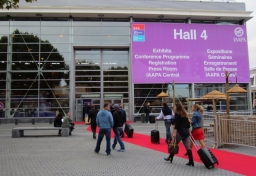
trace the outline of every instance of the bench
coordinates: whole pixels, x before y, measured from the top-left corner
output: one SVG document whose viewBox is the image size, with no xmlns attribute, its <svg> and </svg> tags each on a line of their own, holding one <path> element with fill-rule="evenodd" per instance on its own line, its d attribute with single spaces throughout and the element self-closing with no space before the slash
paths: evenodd
<svg viewBox="0 0 256 176">
<path fill-rule="evenodd" d="M 23 137 L 24 135 L 24 130 L 62 130 L 61 135 L 63 137 L 68 137 L 69 135 L 69 128 L 53 127 L 15 127 L 17 128 L 13 128 L 12 131 L 12 138 L 16 138 Z"/>
</svg>

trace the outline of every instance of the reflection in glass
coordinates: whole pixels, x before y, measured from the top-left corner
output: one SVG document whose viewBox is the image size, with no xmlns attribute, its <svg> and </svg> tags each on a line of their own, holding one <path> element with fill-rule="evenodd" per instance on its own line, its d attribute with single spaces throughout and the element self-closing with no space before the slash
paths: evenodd
<svg viewBox="0 0 256 176">
<path fill-rule="evenodd" d="M 111 76 L 104 76 L 104 81 L 128 81 L 128 76 L 121 77 Z"/>
<path fill-rule="evenodd" d="M 90 82 L 92 81 L 85 83 L 80 81 L 76 81 L 76 87 L 85 88 L 89 87 L 87 88 L 92 87 L 100 87 L 101 83 L 100 85 L 100 82 Z"/>
<path fill-rule="evenodd" d="M 86 36 L 91 35 L 101 35 L 101 28 L 97 27 L 92 27 L 92 26 L 90 27 L 73 27 L 74 32 L 73 30 L 74 35 L 88 35 Z"/>
<path fill-rule="evenodd" d="M 42 42 L 44 43 L 41 43 L 40 48 L 42 52 L 49 52 L 47 53 L 56 52 L 60 52 L 60 53 L 62 52 L 67 53 L 65 52 L 70 52 L 71 50 L 70 44 L 53 43 L 50 44 L 46 42 Z"/>
<path fill-rule="evenodd" d="M 70 43 L 71 39 L 70 40 L 71 36 L 70 35 L 56 34 L 54 35 L 41 35 L 40 39 L 45 41 L 45 43 Z"/>
<path fill-rule="evenodd" d="M 9 27 L 7 26 L 2 26 L 0 25 L 0 37 L 2 37 L 1 33 L 2 34 L 7 36 L 9 33 Z M 2 24 L 2 21 L 1 22 Z"/>
<path fill-rule="evenodd" d="M 16 30 L 19 31 L 24 34 L 31 34 L 36 35 L 36 36 L 40 34 L 40 27 L 38 26 L 11 26 L 11 33 L 15 32 Z"/>
<path fill-rule="evenodd" d="M 55 27 L 49 26 L 47 27 L 41 27 L 41 34 L 52 34 L 65 35 L 70 34 L 71 30 L 71 28 L 66 26 L 67 27 Z"/>
<path fill-rule="evenodd" d="M 91 44 L 99 44 L 97 45 L 101 44 L 101 36 L 97 35 L 93 36 L 83 36 L 79 35 L 81 36 L 73 36 L 73 41 L 71 42 L 76 43 Z"/>
<path fill-rule="evenodd" d="M 118 93 L 119 92 L 124 93 L 128 93 L 128 88 L 104 88 L 104 92 L 106 93 L 107 92 L 113 92 Z"/>
<path fill-rule="evenodd" d="M 100 75 L 100 71 L 76 71 L 76 76 L 81 76 L 79 75 L 84 76 L 90 76 L 88 75 L 93 76 Z"/>
<path fill-rule="evenodd" d="M 92 76 L 86 76 L 84 77 L 76 77 L 76 81 L 86 81 L 91 82 L 96 81 L 100 81 L 100 77 Z"/>
</svg>

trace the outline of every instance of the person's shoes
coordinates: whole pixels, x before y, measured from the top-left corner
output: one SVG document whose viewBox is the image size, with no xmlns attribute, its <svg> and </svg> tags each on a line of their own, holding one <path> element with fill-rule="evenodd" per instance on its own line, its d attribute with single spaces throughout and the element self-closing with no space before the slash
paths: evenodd
<svg viewBox="0 0 256 176">
<path fill-rule="evenodd" d="M 98 154 L 99 152 L 98 153 L 95 149 L 94 152 L 94 153 Z"/>
<path fill-rule="evenodd" d="M 113 151 L 115 148 L 115 146 L 113 144 L 112 147 Z"/>
<path fill-rule="evenodd" d="M 93 136 L 93 139 L 96 139 L 96 136 Z"/>
<path fill-rule="evenodd" d="M 69 134 L 70 137 L 72 135 L 70 131 Z"/>
<path fill-rule="evenodd" d="M 107 157 L 109 155 L 111 155 L 111 153 L 107 153 Z"/>
<path fill-rule="evenodd" d="M 118 150 L 116 151 L 118 152 L 124 152 L 124 149 L 120 149 Z"/>
<path fill-rule="evenodd" d="M 184 152 L 184 156 L 188 156 L 188 155 L 187 151 L 185 154 Z"/>
<path fill-rule="evenodd" d="M 165 161 L 170 161 L 172 164 L 173 158 L 171 158 L 167 157 L 169 158 L 164 158 Z"/>
<path fill-rule="evenodd" d="M 194 162 L 190 162 L 185 165 L 191 166 L 194 166 Z"/>
</svg>

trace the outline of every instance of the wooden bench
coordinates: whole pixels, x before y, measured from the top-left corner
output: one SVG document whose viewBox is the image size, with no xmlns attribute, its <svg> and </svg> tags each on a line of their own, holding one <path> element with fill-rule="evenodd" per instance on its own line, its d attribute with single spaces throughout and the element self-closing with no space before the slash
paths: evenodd
<svg viewBox="0 0 256 176">
<path fill-rule="evenodd" d="M 15 127 L 17 128 L 13 128 L 12 131 L 12 138 L 16 138 L 23 137 L 24 135 L 24 131 L 27 130 L 62 130 L 61 135 L 63 137 L 68 137 L 69 135 L 69 128 L 53 127 Z"/>
</svg>

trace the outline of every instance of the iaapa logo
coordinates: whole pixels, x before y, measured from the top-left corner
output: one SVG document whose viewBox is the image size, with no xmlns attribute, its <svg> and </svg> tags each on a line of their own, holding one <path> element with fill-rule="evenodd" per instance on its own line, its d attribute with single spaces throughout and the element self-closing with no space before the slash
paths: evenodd
<svg viewBox="0 0 256 176">
<path fill-rule="evenodd" d="M 242 28 L 240 27 L 238 27 L 234 29 L 234 34 L 238 37 L 239 37 L 243 36 L 244 32 Z"/>
<path fill-rule="evenodd" d="M 241 27 L 237 27 L 234 29 L 234 33 L 236 37 L 233 38 L 233 41 L 236 42 L 246 42 L 246 38 L 242 37 L 244 35 L 244 31 Z"/>
</svg>

